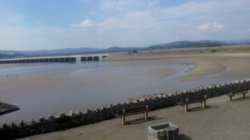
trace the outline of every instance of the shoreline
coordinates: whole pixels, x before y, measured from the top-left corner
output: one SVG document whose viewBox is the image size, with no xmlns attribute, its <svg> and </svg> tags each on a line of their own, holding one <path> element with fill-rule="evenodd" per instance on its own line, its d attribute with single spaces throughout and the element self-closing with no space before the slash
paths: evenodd
<svg viewBox="0 0 250 140">
<path fill-rule="evenodd" d="M 250 45 L 234 45 L 232 46 L 218 47 L 198 48 L 178 49 L 154 50 L 156 51 L 142 51 L 137 53 L 131 54 L 126 53 L 128 52 L 109 53 L 111 54 L 106 58 L 105 57 L 104 61 L 124 61 L 143 60 L 171 58 L 178 58 L 187 57 L 198 56 L 196 57 L 203 56 L 207 56 L 226 55 L 232 55 L 230 56 L 239 55 L 249 55 L 250 53 Z"/>
<path fill-rule="evenodd" d="M 61 114 L 58 116 L 50 116 L 47 118 L 40 118 L 39 121 L 33 121 L 29 123 L 22 121 L 19 124 L 3 125 L 2 129 L 0 126 L 0 132 L 2 131 L 4 135 L 0 136 L 7 139 L 12 138 L 20 138 L 36 134 L 40 134 L 46 132 L 50 132 L 67 129 L 83 125 L 90 124 L 114 118 L 115 113 L 124 108 L 128 108 L 145 105 L 149 105 L 150 110 L 155 110 L 175 105 L 178 100 L 183 99 L 188 97 L 189 98 L 193 96 L 202 95 L 207 95 L 208 98 L 211 98 L 223 95 L 235 90 L 250 88 L 250 79 L 243 80 L 224 83 L 214 85 L 210 85 L 194 88 L 196 89 L 178 91 L 174 93 L 157 94 L 139 98 L 127 101 L 126 102 L 108 106 L 103 106 L 105 107 L 87 110 L 84 112 L 77 112 L 79 113 L 70 112 L 70 114 Z M 13 134 L 13 132 L 18 132 L 20 133 Z"/>
</svg>

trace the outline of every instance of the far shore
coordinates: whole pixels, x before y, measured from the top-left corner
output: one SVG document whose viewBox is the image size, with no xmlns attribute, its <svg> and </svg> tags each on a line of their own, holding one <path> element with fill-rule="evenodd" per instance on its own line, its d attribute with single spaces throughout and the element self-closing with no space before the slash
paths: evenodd
<svg viewBox="0 0 250 140">
<path fill-rule="evenodd" d="M 123 61 L 140 60 L 155 59 L 174 58 L 190 57 L 195 56 L 199 57 L 200 56 L 215 56 L 223 54 L 230 55 L 234 54 L 239 55 L 239 54 L 244 55 L 248 54 L 249 56 L 250 50 L 250 45 L 230 45 L 226 46 L 217 47 L 197 48 L 190 48 L 172 49 L 160 50 L 148 51 L 144 51 L 136 53 L 130 53 L 126 52 L 118 53 L 110 53 L 110 55 L 106 58 L 103 60 L 110 61 Z"/>
</svg>

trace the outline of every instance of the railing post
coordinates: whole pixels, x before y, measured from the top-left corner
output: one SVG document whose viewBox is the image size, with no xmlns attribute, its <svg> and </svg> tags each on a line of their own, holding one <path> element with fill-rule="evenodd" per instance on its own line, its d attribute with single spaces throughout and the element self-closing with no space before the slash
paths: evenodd
<svg viewBox="0 0 250 140">
<path fill-rule="evenodd" d="M 148 119 L 148 105 L 146 105 L 145 116 L 145 121 L 149 120 Z"/>
<path fill-rule="evenodd" d="M 186 100 L 184 107 L 184 111 L 187 112 L 188 112 L 188 105 L 189 99 L 187 97 Z"/>
<path fill-rule="evenodd" d="M 204 99 L 202 103 L 203 109 L 207 108 L 206 107 L 206 100 L 207 96 L 205 94 Z"/>
<path fill-rule="evenodd" d="M 125 109 L 123 109 L 122 116 L 122 125 L 125 125 Z"/>
<path fill-rule="evenodd" d="M 204 110 L 206 107 L 206 101 L 205 99 L 202 103 L 202 106 Z"/>
</svg>

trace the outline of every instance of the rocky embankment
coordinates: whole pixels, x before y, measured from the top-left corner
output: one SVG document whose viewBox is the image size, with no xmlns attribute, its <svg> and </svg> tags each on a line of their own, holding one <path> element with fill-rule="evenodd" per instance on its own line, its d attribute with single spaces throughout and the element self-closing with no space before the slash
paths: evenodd
<svg viewBox="0 0 250 140">
<path fill-rule="evenodd" d="M 250 88 L 250 79 L 246 79 L 248 80 L 243 80 L 225 83 L 205 86 L 199 87 L 194 89 L 178 91 L 173 93 L 169 93 L 155 94 L 134 99 L 131 99 L 125 102 L 121 103 L 108 105 L 101 108 L 89 109 L 85 111 L 74 112 L 70 112 L 68 115 L 63 113 L 57 116 L 50 116 L 47 118 L 40 118 L 39 120 L 28 122 L 21 121 L 19 124 L 14 123 L 8 124 L 4 124 L 0 129 L 0 138 L 5 140 L 9 139 L 13 139 L 25 137 L 49 132 L 63 130 L 83 125 L 94 123 L 105 120 L 114 118 L 117 112 L 124 108 L 130 108 L 142 106 L 149 105 L 151 111 L 153 110 L 170 106 L 175 105 L 179 101 L 186 98 L 194 98 L 200 96 L 207 95 L 208 98 L 210 98 L 222 95 L 227 94 L 235 90 Z"/>
</svg>

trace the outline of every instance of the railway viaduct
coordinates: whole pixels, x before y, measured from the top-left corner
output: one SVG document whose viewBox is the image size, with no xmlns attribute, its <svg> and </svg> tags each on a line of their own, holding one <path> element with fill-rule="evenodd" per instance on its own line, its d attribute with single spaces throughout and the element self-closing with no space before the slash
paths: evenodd
<svg viewBox="0 0 250 140">
<path fill-rule="evenodd" d="M 9 64 L 26 63 L 72 63 L 83 62 L 100 61 L 109 55 L 107 53 L 103 53 L 101 54 L 93 54 L 75 55 L 70 55 L 54 56 L 50 56 L 32 57 L 28 57 L 16 58 L 4 59 L 0 59 L 0 64 Z"/>
</svg>

